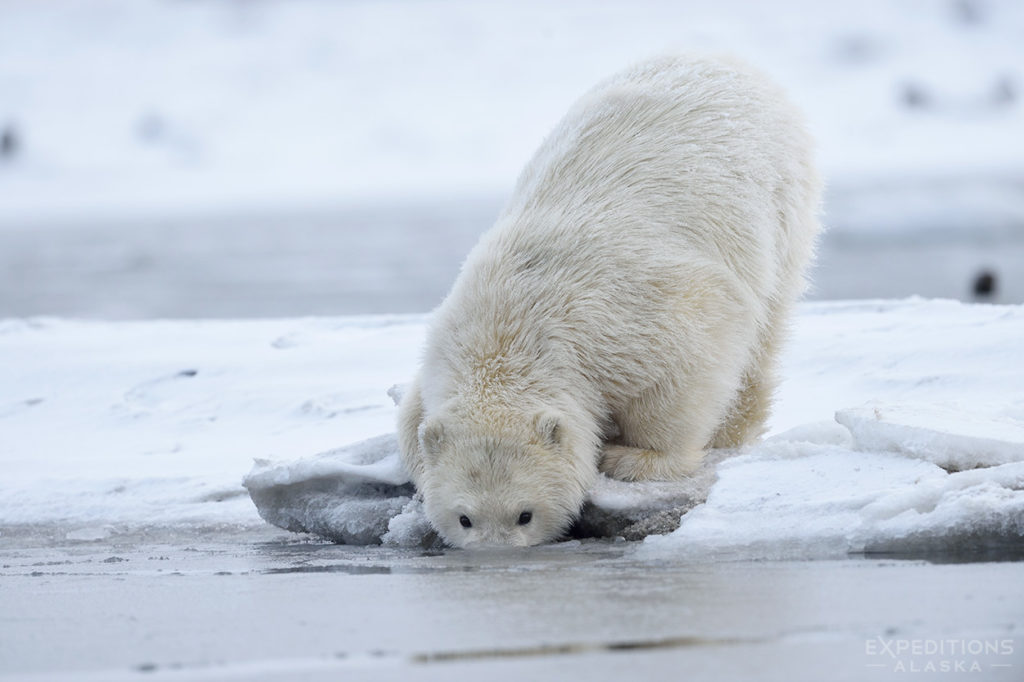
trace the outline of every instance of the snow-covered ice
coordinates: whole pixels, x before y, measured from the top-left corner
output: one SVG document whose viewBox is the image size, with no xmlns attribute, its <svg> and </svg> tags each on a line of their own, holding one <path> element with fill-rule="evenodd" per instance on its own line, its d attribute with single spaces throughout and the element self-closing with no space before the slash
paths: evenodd
<svg viewBox="0 0 1024 682">
<path fill-rule="evenodd" d="M 823 442 L 774 440 L 719 466 L 718 479 L 706 503 L 685 516 L 679 529 L 668 535 L 648 538 L 640 552 L 643 557 L 738 558 L 788 558 L 841 556 L 860 552 L 913 553 L 926 552 L 1019 551 L 1024 544 L 1024 450 L 1018 450 L 1016 463 L 952 474 L 926 461 L 903 458 L 886 451 L 866 452 Z"/>
<path fill-rule="evenodd" d="M 110 323 L 48 319 L 0 321 L 0 461 L 5 472 L 0 478 L 0 521 L 8 533 L 12 525 L 56 524 L 59 530 L 173 524 L 245 526 L 261 524 L 239 480 L 257 457 L 295 458 L 385 433 L 393 428 L 392 401 L 381 388 L 409 376 L 423 331 L 422 317 L 239 321 Z"/>
<path fill-rule="evenodd" d="M 267 518 L 285 528 L 306 530 L 346 542 L 426 543 L 429 532 L 397 462 L 393 436 L 395 408 L 386 388 L 412 377 L 427 318 L 396 316 L 292 320 L 112 323 L 38 319 L 0 322 L 0 464 L 0 526 L 5 534 L 42 531 L 60 538 L 106 537 L 147 528 L 252 528 L 263 524 L 240 481 L 251 470 L 249 488 Z M 767 440 L 737 453 L 717 453 L 708 470 L 687 485 L 604 482 L 594 491 L 587 533 L 633 537 L 679 528 L 642 544 L 640 556 L 834 556 L 848 553 L 1019 547 L 1024 543 L 1024 426 L 1024 307 L 916 300 L 803 304 L 781 368 L 784 378 Z"/>
</svg>

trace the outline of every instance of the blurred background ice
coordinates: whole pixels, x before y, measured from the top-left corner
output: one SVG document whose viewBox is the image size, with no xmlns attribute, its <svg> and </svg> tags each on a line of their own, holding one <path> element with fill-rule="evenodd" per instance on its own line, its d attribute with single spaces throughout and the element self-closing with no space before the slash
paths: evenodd
<svg viewBox="0 0 1024 682">
<path fill-rule="evenodd" d="M 421 0 L 90 0 L 4 0 L 0 5 L 0 317 L 46 315 L 131 319 L 161 317 L 241 317 L 427 311 L 441 300 L 469 247 L 494 219 L 524 162 L 571 102 L 596 81 L 634 60 L 668 49 L 729 52 L 744 56 L 783 83 L 808 116 L 828 185 L 825 237 L 812 298 L 929 296 L 1000 302 L 1024 302 L 1024 4 L 1016 0 L 862 0 L 858 2 L 705 0 L 609 2 Z"/>
</svg>

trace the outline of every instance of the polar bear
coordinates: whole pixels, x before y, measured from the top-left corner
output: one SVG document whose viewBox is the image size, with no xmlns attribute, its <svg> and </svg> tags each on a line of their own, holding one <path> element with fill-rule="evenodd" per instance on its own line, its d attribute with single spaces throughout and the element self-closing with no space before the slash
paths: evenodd
<svg viewBox="0 0 1024 682">
<path fill-rule="evenodd" d="M 640 63 L 597 85 L 571 108 L 527 164 L 504 211 L 468 256 L 451 291 L 432 316 L 421 367 L 399 408 L 399 438 L 403 463 L 423 498 L 427 518 L 450 545 L 533 545 L 556 539 L 570 527 L 599 472 L 624 480 L 679 480 L 699 466 L 706 447 L 736 447 L 760 436 L 774 387 L 773 369 L 790 308 L 801 293 L 819 226 L 820 183 L 814 167 L 811 141 L 796 110 L 767 78 L 728 58 L 666 56 Z"/>
</svg>

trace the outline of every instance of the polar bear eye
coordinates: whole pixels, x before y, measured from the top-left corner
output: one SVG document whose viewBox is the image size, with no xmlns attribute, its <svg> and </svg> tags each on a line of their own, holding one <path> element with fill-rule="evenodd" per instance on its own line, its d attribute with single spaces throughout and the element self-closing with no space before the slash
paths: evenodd
<svg viewBox="0 0 1024 682">
<path fill-rule="evenodd" d="M 459 521 L 462 527 L 467 528 L 472 527 L 472 523 L 469 517 L 465 515 L 460 515 Z"/>
<path fill-rule="evenodd" d="M 529 524 L 532 519 L 532 512 L 528 511 L 523 511 L 520 515 L 518 519 L 518 525 L 525 525 Z"/>
</svg>

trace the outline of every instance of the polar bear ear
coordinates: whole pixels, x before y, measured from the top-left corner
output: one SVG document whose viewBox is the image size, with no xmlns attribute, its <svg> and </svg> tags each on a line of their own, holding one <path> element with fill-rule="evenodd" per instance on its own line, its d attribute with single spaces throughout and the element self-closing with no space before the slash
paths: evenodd
<svg viewBox="0 0 1024 682">
<path fill-rule="evenodd" d="M 430 458 L 435 458 L 439 455 L 445 439 L 445 431 L 443 423 L 439 420 L 434 419 L 425 421 L 419 428 L 419 437 L 421 446 L 425 454 Z"/>
<path fill-rule="evenodd" d="M 534 429 L 541 443 L 551 446 L 556 446 L 560 444 L 564 433 L 561 416 L 557 413 L 552 411 L 542 411 L 537 414 L 534 419 Z"/>
</svg>

